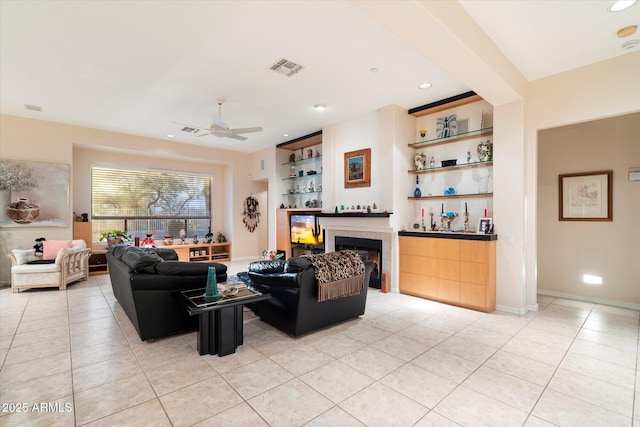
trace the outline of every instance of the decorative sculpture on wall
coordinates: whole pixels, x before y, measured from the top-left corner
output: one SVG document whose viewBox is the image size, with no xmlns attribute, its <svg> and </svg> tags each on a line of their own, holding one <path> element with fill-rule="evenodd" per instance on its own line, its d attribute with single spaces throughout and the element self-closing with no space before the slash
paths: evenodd
<svg viewBox="0 0 640 427">
<path fill-rule="evenodd" d="M 259 222 L 260 213 L 258 200 L 250 196 L 245 199 L 244 204 L 243 218 L 243 222 L 248 230 L 253 233 L 257 226 Z"/>
</svg>

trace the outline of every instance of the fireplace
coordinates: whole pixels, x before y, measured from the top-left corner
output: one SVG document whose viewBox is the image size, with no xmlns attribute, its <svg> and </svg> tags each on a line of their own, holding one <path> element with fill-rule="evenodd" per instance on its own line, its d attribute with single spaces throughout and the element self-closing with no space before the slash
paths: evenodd
<svg viewBox="0 0 640 427">
<path fill-rule="evenodd" d="M 370 287 L 380 289 L 381 287 L 382 258 L 382 249 L 383 247 L 382 240 L 373 239 L 342 236 L 335 236 L 335 250 L 353 250 L 366 251 L 368 260 L 372 261 L 374 265 L 369 284 Z"/>
</svg>

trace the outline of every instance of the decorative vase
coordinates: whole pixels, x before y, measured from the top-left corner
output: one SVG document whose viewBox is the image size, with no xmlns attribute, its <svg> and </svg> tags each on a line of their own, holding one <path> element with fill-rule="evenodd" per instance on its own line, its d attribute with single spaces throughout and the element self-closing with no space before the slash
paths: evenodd
<svg viewBox="0 0 640 427">
<path fill-rule="evenodd" d="M 422 196 L 421 189 L 420 191 L 419 184 L 419 175 L 416 175 L 416 188 L 414 191 L 414 197 L 418 198 Z"/>
<path fill-rule="evenodd" d="M 423 153 L 416 153 L 414 161 L 416 171 L 417 170 L 422 170 L 426 168 L 427 156 Z"/>
<path fill-rule="evenodd" d="M 477 148 L 479 160 L 483 162 L 492 160 L 493 152 L 493 146 L 491 140 L 486 140 L 488 141 L 482 141 L 479 143 Z"/>
<path fill-rule="evenodd" d="M 214 299 L 219 295 L 218 291 L 217 282 L 216 272 L 215 267 L 208 267 L 208 274 L 206 283 L 205 294 L 204 293 L 205 299 Z"/>
<path fill-rule="evenodd" d="M 107 246 L 108 248 L 115 244 L 119 244 L 123 243 L 123 241 L 122 237 L 108 237 L 106 238 L 107 242 Z"/>
<path fill-rule="evenodd" d="M 166 246 L 172 245 L 174 241 L 172 236 L 165 236 L 162 242 L 163 242 L 163 245 L 168 245 Z"/>
<path fill-rule="evenodd" d="M 35 220 L 38 216 L 40 211 L 38 206 L 30 203 L 29 202 L 28 198 L 20 197 L 17 202 L 11 203 L 6 207 L 6 215 L 13 221 L 19 224 L 29 224 Z"/>
</svg>

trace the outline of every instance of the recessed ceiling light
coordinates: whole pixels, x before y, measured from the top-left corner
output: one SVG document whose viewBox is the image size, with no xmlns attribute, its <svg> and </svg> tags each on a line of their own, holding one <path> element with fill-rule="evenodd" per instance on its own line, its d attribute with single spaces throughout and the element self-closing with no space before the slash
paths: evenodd
<svg viewBox="0 0 640 427">
<path fill-rule="evenodd" d="M 427 89 L 431 87 L 433 85 L 429 83 L 424 82 L 426 83 L 419 84 L 421 85 L 417 86 L 421 89 Z"/>
<path fill-rule="evenodd" d="M 376 67 L 372 67 L 371 69 L 370 67 L 370 72 L 372 73 L 376 73 L 380 70 Z"/>
<path fill-rule="evenodd" d="M 618 12 L 627 9 L 632 6 L 636 3 L 636 0 L 619 0 L 615 2 L 610 6 L 609 10 L 613 12 Z"/>
<path fill-rule="evenodd" d="M 317 111 L 323 111 L 327 108 L 325 104 L 315 104 L 314 107 Z"/>
<path fill-rule="evenodd" d="M 171 134 L 167 134 L 165 135 L 169 138 L 174 138 L 175 136 Z"/>
<path fill-rule="evenodd" d="M 283 133 L 282 136 L 284 137 L 288 137 L 291 135 L 288 133 Z"/>
</svg>

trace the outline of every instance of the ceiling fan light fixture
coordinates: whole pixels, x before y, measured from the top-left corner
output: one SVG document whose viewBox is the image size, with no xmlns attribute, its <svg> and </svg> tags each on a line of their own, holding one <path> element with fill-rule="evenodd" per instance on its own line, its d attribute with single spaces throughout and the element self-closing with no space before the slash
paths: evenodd
<svg viewBox="0 0 640 427">
<path fill-rule="evenodd" d="M 324 104 L 316 104 L 312 107 L 318 111 L 323 111 L 328 107 Z"/>
<path fill-rule="evenodd" d="M 616 0 L 608 9 L 612 12 L 619 12 L 625 10 L 629 8 L 635 4 L 637 0 Z"/>
</svg>

